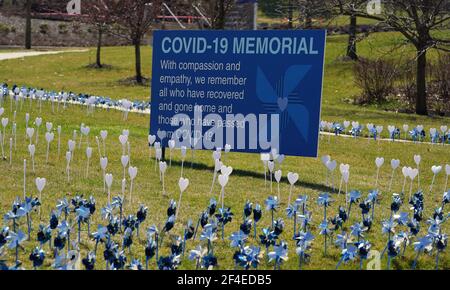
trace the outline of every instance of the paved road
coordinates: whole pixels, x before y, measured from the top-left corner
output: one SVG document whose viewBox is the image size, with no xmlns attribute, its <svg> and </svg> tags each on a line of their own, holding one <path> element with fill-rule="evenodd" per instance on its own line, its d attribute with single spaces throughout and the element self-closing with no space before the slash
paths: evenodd
<svg viewBox="0 0 450 290">
<path fill-rule="evenodd" d="M 64 53 L 73 52 L 84 52 L 88 50 L 86 49 L 82 50 L 71 50 L 51 51 L 26 51 L 12 52 L 8 52 L 2 53 L 0 50 L 0 61 L 5 60 L 11 59 L 15 59 L 27 57 L 45 55 L 51 55 Z"/>
</svg>

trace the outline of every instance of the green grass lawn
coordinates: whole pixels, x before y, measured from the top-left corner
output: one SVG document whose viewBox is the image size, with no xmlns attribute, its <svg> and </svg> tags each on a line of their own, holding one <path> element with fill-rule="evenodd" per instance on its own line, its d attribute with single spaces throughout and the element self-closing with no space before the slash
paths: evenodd
<svg viewBox="0 0 450 290">
<path fill-rule="evenodd" d="M 53 114 L 49 104 L 44 104 L 41 113 L 34 102 L 31 109 L 28 101 L 17 108 L 17 149 L 14 153 L 12 166 L 6 161 L 0 161 L 0 169 L 3 173 L 0 182 L 1 193 L 0 206 L 3 215 L 17 196 L 22 196 L 23 186 L 23 158 L 30 159 L 25 138 L 25 113 L 29 112 L 32 120 L 40 115 L 44 122 L 53 122 L 54 127 L 61 125 L 63 129 L 61 156 L 56 155 L 56 141 L 52 143 L 49 165 L 45 164 L 44 126 L 41 126 L 36 155 L 36 172 L 27 174 L 27 194 L 37 195 L 34 179 L 38 177 L 47 177 L 47 185 L 43 193 L 42 223 L 47 223 L 50 210 L 54 208 L 58 199 L 82 194 L 86 197 L 93 195 L 97 200 L 97 211 L 92 222 L 92 232 L 101 221 L 100 210 L 108 200 L 103 188 L 95 140 L 101 130 L 106 129 L 110 132 L 107 141 L 108 171 L 114 175 L 113 196 L 120 193 L 120 182 L 123 173 L 120 161 L 121 150 L 118 137 L 122 129 L 130 129 L 131 163 L 140 170 L 134 184 L 133 206 L 125 205 L 126 214 L 136 213 L 139 203 L 145 203 L 149 208 L 149 215 L 141 231 L 142 241 L 133 240 L 132 256 L 143 261 L 144 229 L 153 224 L 162 225 L 166 220 L 165 211 L 171 198 L 178 199 L 178 180 L 180 173 L 180 152 L 174 152 L 172 168 L 168 169 L 166 180 L 167 197 L 163 196 L 158 174 L 154 169 L 154 160 L 149 158 L 149 153 L 146 143 L 149 126 L 149 116 L 130 114 L 128 122 L 123 122 L 121 112 L 98 110 L 91 116 L 87 116 L 84 108 L 74 105 Z M 349 189 L 362 190 L 364 198 L 375 185 L 376 171 L 374 161 L 377 156 L 383 156 L 386 161 L 380 173 L 380 189 L 383 193 L 381 203 L 377 207 L 374 227 L 366 236 L 375 250 L 382 251 L 388 237 L 381 234 L 381 221 L 388 218 L 391 193 L 386 192 L 391 172 L 389 164 L 392 158 L 400 159 L 402 165 L 414 166 L 413 155 L 419 153 L 422 157 L 420 183 L 425 192 L 426 214 L 427 219 L 439 203 L 444 189 L 444 173 L 440 174 L 436 180 L 434 193 L 427 192 L 432 178 L 431 165 L 450 163 L 448 147 L 384 142 L 378 143 L 363 139 L 333 138 L 323 137 L 320 142 L 320 156 L 330 154 L 336 161 L 352 165 Z M 85 53 L 67 53 L 58 55 L 34 57 L 0 62 L 0 83 L 5 82 L 57 90 L 71 90 L 77 92 L 106 95 L 116 98 L 123 98 L 148 100 L 150 88 L 120 85 L 119 81 L 133 75 L 133 49 L 129 47 L 104 48 L 103 58 L 105 63 L 112 65 L 112 69 L 96 70 L 85 67 L 94 61 L 95 49 Z M 353 82 L 352 63 L 340 60 L 345 51 L 347 40 L 345 36 L 328 37 L 322 118 L 329 121 L 357 120 L 362 123 L 371 122 L 382 125 L 423 124 L 427 128 L 448 124 L 449 118 L 425 117 L 381 111 L 375 107 L 360 107 L 348 104 L 345 100 L 359 93 Z M 311 230 L 315 237 L 313 245 L 311 261 L 305 268 L 310 269 L 333 269 L 339 258 L 339 250 L 333 246 L 329 246 L 329 255 L 323 256 L 323 237 L 319 235 L 318 226 L 323 218 L 323 209 L 316 204 L 318 193 L 332 190 L 325 185 L 325 170 L 320 160 L 288 157 L 282 165 L 283 175 L 290 171 L 299 173 L 301 182 L 294 189 L 295 195 L 307 193 L 310 197 L 309 207 L 313 212 L 313 224 Z M 226 237 L 238 230 L 242 217 L 243 206 L 246 200 L 262 204 L 270 194 L 270 187 L 265 187 L 262 164 L 257 155 L 243 154 L 228 154 L 225 162 L 235 169 L 226 190 L 225 204 L 231 207 L 235 216 L 232 223 L 226 226 Z M 201 211 L 208 205 L 213 166 L 211 152 L 195 152 L 195 165 L 191 168 L 190 152 L 185 167 L 185 176 L 190 179 L 190 186 L 185 193 L 178 223 L 171 234 L 183 235 L 183 225 L 189 219 L 196 220 Z M 85 177 L 86 159 L 84 153 L 87 145 L 85 138 L 81 149 L 77 147 L 71 169 L 72 181 L 66 182 L 64 153 L 67 149 L 67 142 L 74 130 L 79 130 L 81 123 L 85 123 L 91 130 L 89 141 L 94 150 L 89 177 Z M 393 45 L 402 41 L 398 34 L 392 33 L 373 34 L 359 45 L 360 55 L 374 57 L 385 54 L 389 55 Z M 294 244 L 291 238 L 293 222 L 286 219 L 285 209 L 289 187 L 284 179 L 281 185 L 282 204 L 275 217 L 282 217 L 287 224 L 282 239 L 289 243 L 289 259 L 281 269 L 296 269 L 298 264 Z M 213 244 L 221 270 L 234 268 L 232 257 L 234 250 L 230 248 L 228 239 L 223 242 L 219 239 Z M 416 254 L 410 245 L 405 256 L 393 260 L 392 267 L 396 269 L 409 269 Z M 83 257 L 94 247 L 94 243 L 89 241 L 84 224 L 80 248 Z M 430 269 L 434 268 L 434 256 L 420 255 L 418 269 Z M 29 255 L 36 242 L 25 242 L 25 251 L 20 251 L 20 259 L 30 269 Z M 143 51 L 144 74 L 148 77 L 151 71 L 151 49 L 146 47 Z M 335 215 L 339 205 L 345 204 L 345 197 L 333 193 L 334 202 L 328 212 L 328 217 Z M 349 231 L 350 226 L 362 217 L 356 205 L 352 211 L 351 221 L 346 223 L 345 230 Z M 450 269 L 450 255 L 448 251 L 441 256 L 441 268 Z M 403 181 L 398 170 L 392 192 L 401 191 Z M 270 212 L 264 212 L 262 221 L 258 226 L 259 230 L 270 224 Z M 101 268 L 104 264 L 102 256 L 103 246 L 99 246 L 97 266 Z M 184 259 L 181 269 L 195 269 L 194 263 Z M 405 47 L 396 54 L 413 55 L 412 47 Z M 49 268 L 53 260 L 46 245 L 47 257 L 44 268 Z M 8 100 L 4 105 L 6 117 L 13 119 Z M 6 133 L 5 150 L 9 153 L 10 124 Z M 33 214 L 34 237 L 39 223 L 38 214 Z M 3 256 L 10 264 L 14 258 L 13 251 L 9 251 Z M 351 269 L 358 269 L 358 261 L 341 267 Z M 166 238 L 162 254 L 167 254 L 170 239 Z M 189 251 L 201 242 L 190 241 L 187 246 Z M 260 268 L 273 268 L 273 264 L 268 264 L 263 260 Z M 26 232 L 25 220 L 20 220 L 20 228 Z M 420 236 L 425 234 L 427 226 L 423 223 Z M 213 195 L 217 198 L 220 189 L 216 186 Z M 339 178 L 336 172 L 334 184 L 338 185 Z M 407 231 L 406 227 L 398 227 L 397 231 Z M 386 267 L 386 256 L 382 261 L 382 268 Z M 249 238 L 249 244 L 256 244 L 255 239 Z M 408 211 L 408 206 L 404 204 L 401 211 Z M 449 223 L 442 227 L 448 233 Z M 72 237 L 77 236 L 75 225 Z M 412 190 L 418 190 L 415 182 Z M 27 168 L 32 168 L 29 159 Z"/>
<path fill-rule="evenodd" d="M 117 138 L 123 129 L 130 129 L 131 164 L 140 170 L 134 183 L 133 206 L 125 205 L 125 214 L 135 213 L 141 202 L 149 207 L 149 215 L 141 231 L 153 224 L 163 225 L 166 217 L 165 210 L 171 198 L 178 200 L 178 181 L 180 174 L 180 152 L 173 152 L 173 166 L 168 169 L 165 180 L 168 196 L 164 198 L 158 175 L 154 168 L 155 161 L 150 159 L 146 141 L 148 130 L 148 116 L 130 114 L 128 121 L 123 122 L 121 112 L 98 110 L 88 117 L 84 108 L 74 105 L 53 114 L 48 103 L 39 111 L 35 103 L 32 109 L 27 101 L 17 111 L 17 148 L 14 152 L 12 167 L 7 160 L 0 163 L 0 169 L 3 173 L 0 182 L 1 193 L 0 206 L 2 214 L 9 210 L 13 200 L 23 192 L 23 159 L 28 159 L 27 195 L 38 195 L 34 182 L 35 177 L 47 177 L 47 185 L 43 192 L 42 223 L 47 223 L 51 210 L 55 208 L 58 199 L 65 197 L 71 198 L 80 193 L 87 198 L 92 195 L 97 199 L 97 211 L 92 221 L 92 232 L 101 223 L 100 210 L 108 200 L 104 192 L 95 139 L 100 130 L 107 129 L 109 133 L 107 140 L 108 171 L 114 175 L 112 190 L 113 196 L 120 193 L 123 170 L 120 162 L 121 146 Z M 436 180 L 434 193 L 427 192 L 431 179 L 431 165 L 448 163 L 448 147 L 426 145 L 368 141 L 364 139 L 333 138 L 321 137 L 320 155 L 330 154 L 332 158 L 351 165 L 351 175 L 349 189 L 360 189 L 366 198 L 369 189 L 374 188 L 376 171 L 374 161 L 377 156 L 384 156 L 386 162 L 380 173 L 381 204 L 377 206 L 374 227 L 366 236 L 373 244 L 373 249 L 382 250 L 387 238 L 381 234 L 381 220 L 388 218 L 391 193 L 386 192 L 391 172 L 389 164 L 391 158 L 399 158 L 402 165 L 413 166 L 413 154 L 420 154 L 423 159 L 420 176 L 421 188 L 425 189 L 426 217 L 430 215 L 441 199 L 444 185 L 444 174 L 440 174 Z M 318 193 L 332 190 L 325 185 L 325 170 L 320 160 L 288 157 L 282 165 L 283 175 L 290 171 L 300 173 L 300 183 L 294 187 L 294 195 L 306 194 L 310 196 L 309 209 L 313 211 L 313 223 L 311 230 L 316 237 L 313 245 L 311 261 L 305 268 L 310 269 L 333 269 L 338 260 L 340 250 L 330 245 L 328 257 L 323 255 L 323 237 L 319 235 L 318 226 L 323 216 L 323 209 L 316 204 Z M 246 200 L 262 204 L 271 193 L 269 186 L 265 187 L 262 164 L 257 155 L 245 154 L 229 154 L 226 158 L 226 163 L 235 169 L 226 190 L 225 205 L 231 207 L 235 216 L 233 222 L 226 227 L 226 236 L 237 230 L 242 219 L 243 206 Z M 190 219 L 196 220 L 199 214 L 207 205 L 212 196 L 217 198 L 220 190 L 217 184 L 213 195 L 209 194 L 212 177 L 212 160 L 210 152 L 198 151 L 195 155 L 194 167 L 191 168 L 191 156 L 189 152 L 185 167 L 185 175 L 190 181 L 190 185 L 183 198 L 179 221 L 171 234 L 183 235 L 183 225 Z M 43 122 L 52 122 L 55 127 L 62 125 L 61 156 L 57 156 L 57 139 L 51 144 L 49 164 L 45 164 L 44 126 L 40 129 L 35 161 L 35 172 L 32 171 L 25 138 L 25 112 L 29 112 L 32 120 L 38 116 L 43 116 Z M 81 149 L 77 145 L 71 167 L 71 182 L 67 181 L 65 172 L 66 162 L 63 154 L 68 150 L 67 143 L 74 130 L 79 130 L 81 122 L 91 127 L 89 143 L 94 149 L 89 177 L 85 178 L 87 141 L 84 137 Z M 292 221 L 286 219 L 285 210 L 289 189 L 288 183 L 284 179 L 281 185 L 281 209 L 274 215 L 285 219 L 286 229 L 281 238 L 289 243 L 289 260 L 282 269 L 296 269 L 298 262 L 296 257 L 294 244 L 291 240 Z M 214 243 L 215 252 L 218 256 L 221 269 L 233 269 L 232 251 L 228 241 L 219 240 Z M 397 269 L 409 269 L 415 254 L 410 246 L 405 257 L 394 259 L 393 267 Z M 26 267 L 30 267 L 28 257 L 36 242 L 26 242 L 19 256 Z M 328 212 L 329 217 L 335 215 L 339 205 L 345 205 L 345 197 L 333 192 L 334 201 Z M 82 233 L 81 254 L 85 255 L 95 244 L 89 240 L 84 224 Z M 434 256 L 422 255 L 419 261 L 419 269 L 431 269 L 434 264 Z M 141 242 L 135 239 L 132 249 L 133 257 L 143 259 L 144 238 Z M 356 205 L 352 211 L 351 221 L 345 224 L 345 231 L 362 217 Z M 449 269 L 450 265 L 450 256 L 447 250 L 441 257 L 441 267 Z M 402 179 L 398 170 L 392 191 L 399 192 L 402 187 Z M 262 220 L 258 226 L 259 230 L 270 224 L 270 213 L 265 211 Z M 47 244 L 44 248 L 50 258 L 46 260 L 45 267 L 49 268 L 53 260 Z M 182 265 L 181 269 L 193 269 L 195 265 L 186 259 Z M 34 238 L 39 222 L 39 216 L 33 213 Z M 11 263 L 14 258 L 13 251 L 8 251 L 4 257 Z M 351 269 L 358 269 L 358 262 L 341 267 Z M 166 238 L 163 254 L 167 253 L 170 239 Z M 201 243 L 190 241 L 188 245 L 188 250 Z M 263 261 L 260 268 L 270 268 L 274 266 Z M 99 253 L 97 266 L 102 268 L 104 264 Z M 20 228 L 26 233 L 25 221 L 21 219 Z M 8 126 L 5 144 L 9 144 L 10 130 Z M 5 116 L 12 118 L 7 102 Z M 333 182 L 338 186 L 339 178 L 337 172 Z M 442 227 L 445 232 L 449 231 L 449 223 Z M 401 211 L 408 211 L 408 206 L 404 204 Z M 426 228 L 424 224 L 420 235 L 425 234 Z M 76 237 L 76 224 L 71 237 Z M 248 244 L 257 244 L 251 237 Z M 408 230 L 404 227 L 398 227 L 397 231 Z M 417 190 L 418 186 L 414 181 L 413 190 Z M 381 264 L 383 268 L 386 264 L 386 257 Z M 103 252 L 103 245 L 98 249 Z"/>
</svg>

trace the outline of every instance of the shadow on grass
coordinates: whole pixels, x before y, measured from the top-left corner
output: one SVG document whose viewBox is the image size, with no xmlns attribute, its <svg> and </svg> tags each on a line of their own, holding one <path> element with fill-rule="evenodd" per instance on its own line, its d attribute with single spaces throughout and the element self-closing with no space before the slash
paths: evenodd
<svg viewBox="0 0 450 290">
<path fill-rule="evenodd" d="M 336 193 L 337 195 L 337 190 L 333 190 L 331 187 L 319 184 L 301 181 L 299 181 L 295 184 L 297 185 L 308 188 L 312 190 L 323 192 Z M 231 174 L 241 177 L 248 177 L 260 179 L 264 179 L 264 173 L 261 173 L 243 169 L 233 168 L 233 173 Z M 184 162 L 184 168 L 191 168 L 195 170 L 199 170 L 203 171 L 205 170 L 213 172 L 214 168 L 213 166 L 210 166 L 203 163 L 195 162 Z M 181 167 L 182 162 L 178 161 L 172 160 L 172 166 Z M 284 183 L 289 184 L 287 178 L 283 177 L 280 183 Z M 268 183 L 270 179 L 270 176 L 267 176 Z M 168 160 L 163 160 L 168 163 Z M 153 158 L 154 162 L 156 160 Z"/>
</svg>

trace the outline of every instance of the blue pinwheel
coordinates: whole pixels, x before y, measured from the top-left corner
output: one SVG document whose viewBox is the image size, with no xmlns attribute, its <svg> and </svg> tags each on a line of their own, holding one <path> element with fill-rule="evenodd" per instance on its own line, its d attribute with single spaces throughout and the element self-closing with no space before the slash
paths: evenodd
<svg viewBox="0 0 450 290">
<path fill-rule="evenodd" d="M 202 248 L 201 244 L 194 249 L 189 252 L 189 260 L 196 261 L 196 269 L 197 271 L 200 266 L 200 263 L 203 258 L 203 257 L 207 255 L 207 250 Z"/>
<path fill-rule="evenodd" d="M 401 251 L 401 245 L 402 241 L 394 238 L 393 240 L 389 240 L 387 246 L 387 254 L 388 258 L 387 265 L 387 270 L 390 270 L 391 260 L 399 255 Z"/>
<path fill-rule="evenodd" d="M 192 220 L 189 220 L 184 230 L 183 240 L 184 244 L 189 240 L 193 238 L 194 234 L 195 228 L 193 224 Z M 183 249 L 183 258 L 184 256 L 184 252 L 185 246 Z"/>
<path fill-rule="evenodd" d="M 274 250 L 268 253 L 269 262 L 274 261 L 274 270 L 278 269 L 279 270 L 282 263 L 283 262 L 288 260 L 288 248 L 287 244 L 283 241 L 281 241 L 280 244 L 274 246 Z"/>
<path fill-rule="evenodd" d="M 244 204 L 243 217 L 244 222 L 252 213 L 253 208 L 253 204 L 249 201 L 246 201 L 245 206 Z"/>
<path fill-rule="evenodd" d="M 215 215 L 219 224 L 221 225 L 222 233 L 222 240 L 224 240 L 225 230 L 225 225 L 232 221 L 233 213 L 232 213 L 230 208 L 220 208 L 218 213 Z"/>
<path fill-rule="evenodd" d="M 161 256 L 158 261 L 158 266 L 159 270 L 176 270 L 180 264 L 180 256 L 177 256 L 171 255 L 169 256 Z"/>
<path fill-rule="evenodd" d="M 76 219 L 78 227 L 78 243 L 82 242 L 81 241 L 81 224 L 83 223 L 87 223 L 87 222 L 89 219 L 91 214 L 89 208 L 88 208 L 83 205 L 74 210 L 76 211 Z"/>
<path fill-rule="evenodd" d="M 364 260 L 367 260 L 370 252 L 371 247 L 371 243 L 369 241 L 365 240 L 358 241 L 360 242 L 355 243 L 356 248 L 357 246 L 358 255 L 360 259 L 360 265 L 359 269 L 362 270 L 363 266 Z"/>
<path fill-rule="evenodd" d="M 336 270 L 339 268 L 342 263 L 347 263 L 353 261 L 354 261 L 358 254 L 358 250 L 356 246 L 352 245 L 348 245 L 347 247 L 343 248 L 341 253 L 341 257 L 336 266 Z"/>
<path fill-rule="evenodd" d="M 207 224 L 203 229 L 200 238 L 201 241 L 207 241 L 207 251 L 208 253 L 212 253 L 213 251 L 213 243 L 217 238 L 217 226 L 213 224 Z"/>
<path fill-rule="evenodd" d="M 298 215 L 299 226 L 303 231 L 307 231 L 308 227 L 310 224 L 312 220 L 312 212 L 308 211 L 306 211 L 306 212 L 300 215 Z"/>
<path fill-rule="evenodd" d="M 82 259 L 82 263 L 85 267 L 86 270 L 94 270 L 96 261 L 96 257 L 95 253 L 91 252 L 90 251 L 86 257 Z"/>
<path fill-rule="evenodd" d="M 19 248 L 22 248 L 22 244 L 26 239 L 26 235 L 20 230 L 17 231 L 19 232 L 9 232 L 8 241 L 9 241 L 8 248 L 10 249 L 14 249 L 15 251 L 15 264 L 17 265 L 19 262 Z"/>
<path fill-rule="evenodd" d="M 410 234 L 406 232 L 402 231 L 397 234 L 394 239 L 400 241 L 403 245 L 403 249 L 402 256 L 404 256 L 406 251 L 407 246 L 410 244 Z"/>
<path fill-rule="evenodd" d="M 274 218 L 274 212 L 278 209 L 279 203 L 278 198 L 275 196 L 269 196 L 265 201 L 266 209 L 267 211 L 271 211 L 272 226 L 273 228 Z"/>
<path fill-rule="evenodd" d="M 145 205 L 140 205 L 138 210 L 136 214 L 137 223 L 136 224 L 136 228 L 138 240 L 140 235 L 139 234 L 140 225 L 146 220 L 148 211 L 148 207 L 144 206 Z"/>
<path fill-rule="evenodd" d="M 95 241 L 95 245 L 94 254 L 95 256 L 97 253 L 98 244 L 101 243 L 99 242 L 105 243 L 110 240 L 108 229 L 107 227 L 100 225 L 98 225 L 97 230 L 97 231 L 92 234 L 93 240 Z"/>
<path fill-rule="evenodd" d="M 324 220 L 328 219 L 327 218 L 327 207 L 331 204 L 332 200 L 329 195 L 329 193 L 320 193 L 317 202 L 319 206 L 323 206 L 324 208 Z"/>
<path fill-rule="evenodd" d="M 0 234 L 0 249 L 7 243 L 9 235 L 9 227 L 5 227 L 1 229 Z"/>
<path fill-rule="evenodd" d="M 126 228 L 123 235 L 122 244 L 122 249 L 123 251 L 128 248 L 130 253 L 131 253 L 131 245 L 133 244 L 133 240 L 132 237 L 133 233 L 132 229 L 128 227 L 129 228 Z"/>
<path fill-rule="evenodd" d="M 52 231 L 50 227 L 49 226 L 39 225 L 39 229 L 37 233 L 37 239 L 39 242 L 41 246 L 48 242 L 50 247 L 52 246 L 50 244 L 52 236 Z"/>
<path fill-rule="evenodd" d="M 170 246 L 171 251 L 172 255 L 181 256 L 181 255 L 183 252 L 185 247 L 184 240 L 179 236 L 175 236 L 172 238 L 172 242 Z"/>
<path fill-rule="evenodd" d="M 33 266 L 35 270 L 40 267 L 41 267 L 45 259 L 45 253 L 41 248 L 37 247 L 35 248 L 34 248 L 29 257 L 30 261 L 32 261 Z"/>
<path fill-rule="evenodd" d="M 417 254 L 413 262 L 412 269 L 416 269 L 417 263 L 419 256 L 422 252 L 430 252 L 432 249 L 433 244 L 433 240 L 431 236 L 430 235 L 426 235 L 426 236 L 420 238 L 415 242 L 413 243 L 414 249 L 417 253 Z"/>
<path fill-rule="evenodd" d="M 259 247 L 251 246 L 246 246 L 246 247 L 238 249 L 233 256 L 233 258 L 235 261 L 235 265 L 243 268 L 247 270 L 251 268 L 257 269 L 258 266 L 260 262 L 261 256 L 261 252 Z"/>
<path fill-rule="evenodd" d="M 234 247 L 243 248 L 248 237 L 249 236 L 242 231 L 238 231 L 240 232 L 233 232 L 229 238 L 231 242 L 230 246 L 234 248 Z"/>
<path fill-rule="evenodd" d="M 156 257 L 156 261 L 158 261 L 159 247 L 159 231 L 156 225 L 151 225 L 147 230 L 147 246 L 149 246 L 149 244 L 155 243 L 156 245 L 155 251 Z"/>
<path fill-rule="evenodd" d="M 262 216 L 262 210 L 260 205 L 258 204 L 257 203 L 253 209 L 253 213 L 254 231 L 254 239 L 256 239 L 257 231 L 257 224 L 260 220 Z"/>
<path fill-rule="evenodd" d="M 123 210 L 123 201 L 124 203 L 123 197 L 119 196 L 115 196 L 117 197 L 114 197 L 111 203 L 112 210 L 113 209 L 119 209 L 119 224 L 120 230 L 122 230 Z"/>
<path fill-rule="evenodd" d="M 439 267 L 439 257 L 442 252 L 444 252 L 447 247 L 448 237 L 446 234 L 439 234 L 436 238 L 435 236 L 434 243 L 437 251 L 436 255 L 436 259 L 435 268 L 437 271 Z"/>
<path fill-rule="evenodd" d="M 157 251 L 157 242 L 150 236 L 148 236 L 147 241 L 146 247 L 145 248 L 146 266 L 146 270 L 148 270 L 149 266 L 149 261 L 156 255 Z"/>
<path fill-rule="evenodd" d="M 348 197 L 348 205 L 349 203 L 348 210 L 348 218 L 350 219 L 351 212 L 352 206 L 352 205 L 357 203 L 361 197 L 361 192 L 356 190 L 353 190 L 349 192 Z"/>
<path fill-rule="evenodd" d="M 309 232 L 304 232 L 302 231 L 295 237 L 297 249 L 296 247 L 296 252 L 299 257 L 299 269 L 301 269 L 304 261 L 308 259 L 310 255 L 306 252 L 310 250 L 313 239 L 314 241 L 314 236 Z"/>
<path fill-rule="evenodd" d="M 58 216 L 61 216 L 61 214 L 64 214 L 64 220 L 68 220 L 67 219 L 70 213 L 71 209 L 70 210 L 70 205 L 67 199 L 68 198 L 64 198 L 64 199 L 59 200 L 57 206 L 56 204 L 57 213 L 58 211 Z"/>
<path fill-rule="evenodd" d="M 329 225 L 327 220 L 323 220 L 321 224 L 319 226 L 320 231 L 320 235 L 323 235 L 324 237 L 324 254 L 326 257 L 327 253 L 327 240 L 328 236 L 333 232 L 329 229 Z"/>
<path fill-rule="evenodd" d="M 369 191 L 368 199 L 372 204 L 372 221 L 374 220 L 375 206 L 378 202 L 379 195 L 379 191 L 376 189 Z"/>
<path fill-rule="evenodd" d="M 213 253 L 209 253 L 201 258 L 201 266 L 203 269 L 212 270 L 218 264 L 217 259 L 217 258 Z"/>
<path fill-rule="evenodd" d="M 253 221 L 251 219 L 247 218 L 246 218 L 240 226 L 240 230 L 243 232 L 247 235 L 249 235 L 251 231 Z"/>
<path fill-rule="evenodd" d="M 351 235 L 355 237 L 356 237 L 358 242 L 364 237 L 364 233 L 367 229 L 360 223 L 356 223 L 350 227 L 351 231 Z"/>
<path fill-rule="evenodd" d="M 133 259 L 129 265 L 126 267 L 130 270 L 143 270 L 143 267 L 141 261 L 137 259 Z"/>
<path fill-rule="evenodd" d="M 296 127 L 301 137 L 305 142 L 309 141 L 309 137 L 310 113 L 305 105 L 306 100 L 297 90 L 300 84 L 311 68 L 311 65 L 293 65 L 287 69 L 281 80 L 282 85 L 275 88 L 271 84 L 263 71 L 259 68 L 257 69 L 256 84 L 256 94 L 258 98 L 262 103 L 264 108 L 267 113 L 277 113 L 281 114 L 280 135 L 292 122 Z"/>
</svg>

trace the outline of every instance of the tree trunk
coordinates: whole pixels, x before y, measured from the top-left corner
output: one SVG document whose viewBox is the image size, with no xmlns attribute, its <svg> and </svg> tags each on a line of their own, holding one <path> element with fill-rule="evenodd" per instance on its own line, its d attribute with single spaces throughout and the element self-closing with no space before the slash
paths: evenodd
<svg viewBox="0 0 450 290">
<path fill-rule="evenodd" d="M 418 57 L 417 62 L 417 69 L 416 84 L 417 88 L 416 97 L 416 114 L 423 115 L 428 115 L 427 104 L 427 98 L 426 81 L 427 53 L 426 48 L 421 48 L 417 50 Z"/>
<path fill-rule="evenodd" d="M 27 0 L 26 3 L 26 16 L 25 35 L 25 49 L 31 49 L 32 45 L 31 36 L 32 31 L 31 22 L 31 12 L 32 0 Z"/>
<path fill-rule="evenodd" d="M 225 0 L 218 0 L 218 5 L 217 10 L 218 8 L 217 15 L 217 19 L 215 25 L 215 29 L 219 30 L 223 30 L 225 27 L 225 20 L 226 16 L 225 9 Z"/>
<path fill-rule="evenodd" d="M 293 29 L 293 9 L 292 0 L 289 0 L 288 7 L 288 27 L 289 29 Z"/>
<path fill-rule="evenodd" d="M 135 62 L 136 78 L 136 82 L 139 84 L 143 84 L 142 70 L 141 65 L 141 55 L 140 40 L 136 40 L 134 41 L 135 53 Z"/>
<path fill-rule="evenodd" d="M 353 13 L 350 17 L 349 35 L 347 51 L 347 57 L 351 59 L 352 60 L 358 60 L 356 39 L 357 37 L 357 18 Z"/>
<path fill-rule="evenodd" d="M 98 40 L 97 44 L 96 61 L 96 65 L 98 68 L 102 68 L 101 57 L 102 40 L 103 32 L 103 27 L 99 26 L 98 29 Z"/>
</svg>

